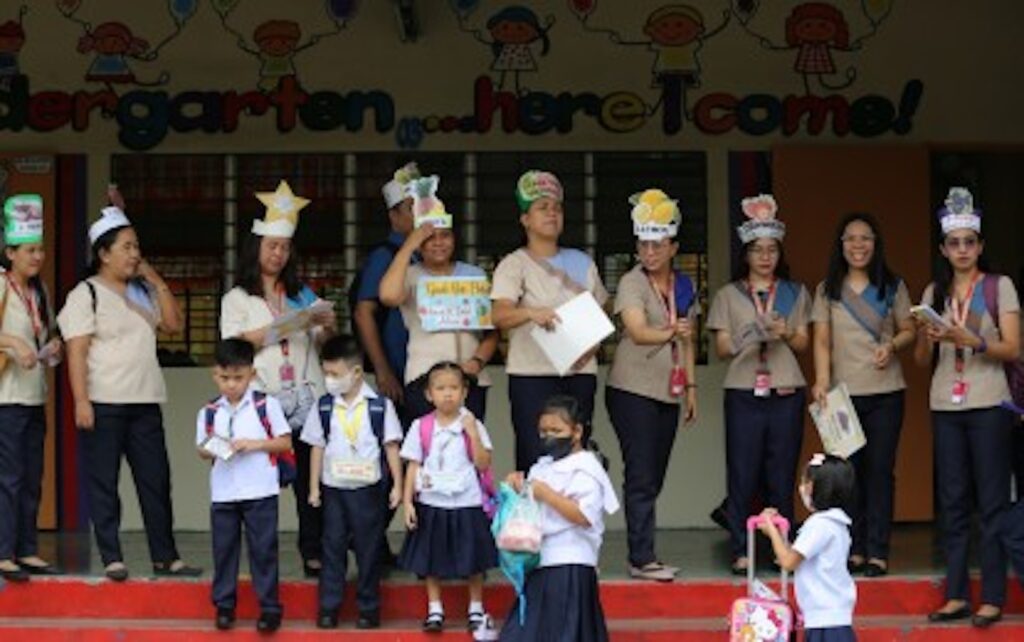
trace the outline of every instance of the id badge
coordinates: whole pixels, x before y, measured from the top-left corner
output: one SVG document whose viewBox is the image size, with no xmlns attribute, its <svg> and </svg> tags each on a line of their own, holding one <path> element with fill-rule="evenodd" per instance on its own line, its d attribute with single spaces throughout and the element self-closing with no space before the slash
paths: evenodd
<svg viewBox="0 0 1024 642">
<path fill-rule="evenodd" d="M 375 483 L 380 480 L 380 471 L 379 462 L 375 459 L 368 459 L 356 457 L 331 457 L 330 466 L 331 477 L 337 482 L 345 484 L 363 484 L 367 485 Z"/>
<path fill-rule="evenodd" d="M 764 370 L 760 370 L 755 374 L 754 393 L 754 397 L 765 398 L 770 397 L 772 385 L 770 372 Z"/>
<path fill-rule="evenodd" d="M 965 381 L 955 381 L 952 387 L 951 398 L 952 403 L 956 405 L 961 405 L 966 401 L 969 389 L 969 384 Z"/>
<path fill-rule="evenodd" d="M 421 486 L 422 490 L 428 490 L 445 495 L 452 496 L 463 490 L 463 482 L 465 475 L 451 472 L 433 471 L 427 471 L 421 468 Z"/>
<path fill-rule="evenodd" d="M 682 396 L 685 392 L 688 381 L 687 372 L 683 367 L 677 365 L 672 368 L 670 379 L 670 383 L 669 387 L 670 395 L 675 396 Z"/>
<path fill-rule="evenodd" d="M 279 371 L 280 378 L 283 383 L 294 383 L 295 379 L 295 370 L 293 365 L 289 362 L 285 362 L 280 366 Z"/>
</svg>

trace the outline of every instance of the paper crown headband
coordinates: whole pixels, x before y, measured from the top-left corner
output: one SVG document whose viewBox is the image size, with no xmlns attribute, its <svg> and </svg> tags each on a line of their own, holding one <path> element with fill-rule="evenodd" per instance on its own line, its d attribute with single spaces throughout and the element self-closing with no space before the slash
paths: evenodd
<svg viewBox="0 0 1024 642">
<path fill-rule="evenodd" d="M 981 233 L 981 211 L 974 208 L 973 196 L 968 189 L 961 187 L 954 187 L 949 190 L 943 207 L 938 210 L 943 236 L 955 230 L 964 229 L 971 230 L 977 233 Z"/>
<path fill-rule="evenodd" d="M 267 207 L 264 219 L 253 220 L 252 233 L 258 236 L 265 236 L 287 238 L 292 238 L 296 230 L 298 222 L 298 212 L 312 201 L 295 195 L 286 181 L 281 180 L 275 192 L 257 192 L 256 197 Z"/>
<path fill-rule="evenodd" d="M 9 246 L 15 246 L 28 243 L 40 243 L 43 238 L 43 205 L 42 196 L 35 194 L 19 194 L 7 198 L 4 204 L 4 241 Z"/>
<path fill-rule="evenodd" d="M 656 241 L 667 238 L 674 238 L 677 234 L 681 215 L 676 200 L 670 199 L 661 189 L 649 189 L 629 197 L 629 203 L 633 206 L 631 214 L 635 236 L 642 241 Z"/>
<path fill-rule="evenodd" d="M 417 164 L 414 162 L 410 162 L 394 172 L 392 180 L 386 183 L 382 188 L 382 195 L 388 209 L 393 208 L 411 195 L 408 190 L 409 185 L 412 181 L 421 177 Z"/>
<path fill-rule="evenodd" d="M 411 180 L 406 188 L 413 199 L 413 206 L 414 224 L 416 228 L 429 224 L 437 228 L 452 228 L 452 215 L 446 212 L 444 204 L 436 195 L 439 182 L 439 176 L 433 175 Z"/>
<path fill-rule="evenodd" d="M 108 232 L 115 229 L 131 226 L 131 222 L 120 207 L 116 205 L 111 205 L 101 210 L 101 217 L 89 227 L 89 236 L 90 244 L 94 245 L 99 238 Z"/>
<path fill-rule="evenodd" d="M 773 196 L 769 194 L 761 194 L 756 197 L 745 198 L 741 202 L 741 207 L 748 220 L 738 227 L 737 231 L 741 241 L 744 245 L 761 238 L 769 238 L 781 241 L 784 237 L 786 229 L 784 223 L 776 219 L 778 208 L 777 204 Z"/>
<path fill-rule="evenodd" d="M 557 177 L 553 174 L 545 171 L 529 170 L 518 178 L 515 196 L 521 212 L 526 212 L 533 202 L 545 197 L 561 202 L 565 199 L 562 185 Z"/>
</svg>

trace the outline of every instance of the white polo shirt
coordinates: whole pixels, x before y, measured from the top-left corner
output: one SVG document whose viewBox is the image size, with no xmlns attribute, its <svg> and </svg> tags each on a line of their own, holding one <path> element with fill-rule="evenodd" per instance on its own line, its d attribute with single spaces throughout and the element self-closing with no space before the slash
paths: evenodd
<svg viewBox="0 0 1024 642">
<path fill-rule="evenodd" d="M 330 461 L 335 458 L 353 457 L 379 462 L 381 458 L 380 446 L 370 421 L 368 400 L 378 398 L 378 394 L 364 382 L 357 396 L 349 403 L 341 396 L 335 397 L 328 439 L 324 439 L 325 432 L 320 417 L 319 404 L 313 406 L 307 417 L 299 439 L 311 446 L 325 448 L 321 480 L 324 485 L 337 489 L 352 490 L 372 485 L 365 483 L 335 481 L 330 474 Z M 402 428 L 393 404 L 385 397 L 384 443 L 400 442 L 402 438 Z M 356 411 L 361 413 L 354 443 L 350 442 L 339 419 L 339 413 L 343 413 L 347 421 L 356 421 Z"/>
<path fill-rule="evenodd" d="M 592 452 L 580 451 L 556 461 L 547 456 L 541 457 L 529 472 L 528 479 L 543 481 L 556 491 L 575 501 L 590 524 L 587 529 L 572 523 L 546 503 L 541 504 L 543 538 L 541 548 L 541 567 L 576 564 L 597 567 L 604 529 L 603 513 L 614 514 L 619 508 L 619 503 L 607 473 Z"/>
<path fill-rule="evenodd" d="M 797 602 L 803 614 L 805 625 L 807 629 L 851 626 L 857 592 L 855 584 L 847 568 L 851 539 L 849 529 L 852 521 L 842 509 L 835 508 L 813 513 L 802 526 L 792 548 L 805 559 L 795 571 L 795 585 Z"/>
<path fill-rule="evenodd" d="M 279 473 L 267 453 L 261 452 L 234 453 L 230 460 L 215 459 L 210 474 L 211 500 L 215 503 L 234 502 L 271 497 L 279 495 Z M 267 439 L 267 434 L 255 408 L 252 388 L 245 395 L 234 409 L 222 395 L 216 402 L 217 410 L 214 416 L 214 433 L 224 439 Z M 291 430 L 276 399 L 266 396 L 266 412 L 274 437 L 290 434 Z M 200 445 L 207 439 L 206 409 L 204 405 L 197 414 L 196 445 Z"/>
<path fill-rule="evenodd" d="M 401 458 L 421 464 L 420 473 L 416 481 L 419 503 L 436 508 L 455 509 L 482 506 L 482 498 L 476 469 L 467 451 L 462 420 L 467 411 L 464 407 L 455 421 L 446 425 L 435 423 L 429 452 L 424 462 L 420 431 L 420 419 L 414 420 L 402 446 Z M 452 492 L 440 492 L 431 488 L 424 488 L 423 478 L 436 477 L 442 474 L 455 481 Z M 477 428 L 482 444 L 487 451 L 492 451 L 493 447 L 485 426 L 477 419 Z"/>
</svg>

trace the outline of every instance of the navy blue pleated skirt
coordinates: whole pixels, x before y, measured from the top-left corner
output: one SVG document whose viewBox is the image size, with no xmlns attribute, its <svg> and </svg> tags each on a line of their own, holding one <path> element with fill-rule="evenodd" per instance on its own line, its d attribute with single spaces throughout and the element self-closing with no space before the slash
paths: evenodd
<svg viewBox="0 0 1024 642">
<path fill-rule="evenodd" d="M 526 586 L 526 610 L 524 623 L 520 624 L 518 602 L 514 603 L 502 629 L 499 639 L 503 642 L 607 642 L 609 638 L 599 595 L 597 574 L 595 567 L 582 565 L 562 565 L 538 568 L 528 576 Z"/>
<path fill-rule="evenodd" d="M 856 642 L 856 637 L 852 627 L 848 626 L 842 627 L 833 627 L 825 628 L 805 629 L 804 642 Z"/>
<path fill-rule="evenodd" d="M 490 529 L 490 523 L 481 507 L 450 509 L 437 508 L 416 503 L 416 511 L 418 523 L 416 530 L 407 533 L 398 561 L 399 567 L 420 577 L 436 577 L 442 579 L 464 579 L 497 567 L 497 550 Z"/>
</svg>

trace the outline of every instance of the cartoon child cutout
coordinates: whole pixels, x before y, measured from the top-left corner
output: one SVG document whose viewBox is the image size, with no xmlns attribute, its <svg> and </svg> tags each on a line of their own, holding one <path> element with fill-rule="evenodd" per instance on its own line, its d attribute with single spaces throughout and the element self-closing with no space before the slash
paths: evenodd
<svg viewBox="0 0 1024 642">
<path fill-rule="evenodd" d="M 159 85 L 167 82 L 168 76 L 165 72 L 154 82 L 142 82 L 138 80 L 129 65 L 128 59 L 148 61 L 156 57 L 154 52 L 149 49 L 149 42 L 134 35 L 129 27 L 121 22 L 112 21 L 100 24 L 80 38 L 77 49 L 79 53 L 95 52 L 95 57 L 86 74 L 87 81 L 104 83 L 108 85 L 117 84 Z"/>
<path fill-rule="evenodd" d="M 543 25 L 535 12 L 524 6 L 513 5 L 503 8 L 487 21 L 486 27 L 490 35 L 490 40 L 481 31 L 466 28 L 464 24 L 464 14 L 459 16 L 459 25 L 461 30 L 471 33 L 478 41 L 491 47 L 493 58 L 491 70 L 498 73 L 498 89 L 503 89 L 508 75 L 512 74 L 514 88 L 517 94 L 527 93 L 527 89 L 521 85 L 520 76 L 522 72 L 535 72 L 539 69 L 532 49 L 539 41 L 541 45 L 540 56 L 546 56 L 550 48 L 548 32 L 554 24 L 554 17 L 549 15 Z"/>
<path fill-rule="evenodd" d="M 20 9 L 17 21 L 9 20 L 0 25 L 0 89 L 5 90 L 10 89 L 13 78 L 20 75 L 19 54 L 25 42 L 26 37 L 21 20 L 27 11 L 27 7 L 23 4 Z"/>
</svg>

